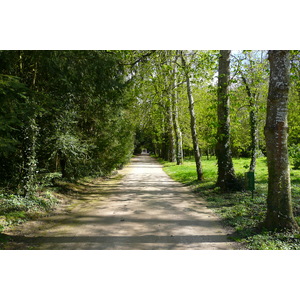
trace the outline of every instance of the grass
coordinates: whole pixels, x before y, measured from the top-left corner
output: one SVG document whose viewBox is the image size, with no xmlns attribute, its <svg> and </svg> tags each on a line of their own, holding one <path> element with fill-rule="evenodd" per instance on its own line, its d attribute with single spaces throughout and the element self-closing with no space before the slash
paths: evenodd
<svg viewBox="0 0 300 300">
<path fill-rule="evenodd" d="M 191 186 L 194 191 L 200 194 L 207 202 L 209 207 L 213 209 L 223 220 L 224 225 L 232 227 L 235 232 L 231 238 L 236 241 L 243 243 L 247 249 L 266 250 L 293 250 L 291 249 L 300 250 L 300 234 L 294 233 L 284 233 L 263 231 L 259 229 L 259 225 L 264 219 L 266 211 L 267 181 L 268 175 L 266 158 L 258 158 L 255 177 L 255 190 L 253 199 L 250 191 L 221 194 L 215 184 L 217 177 L 217 166 L 215 157 L 209 160 L 203 159 L 202 164 L 204 175 L 204 181 L 198 183 L 196 173 L 194 158 L 186 158 L 183 166 L 178 166 L 174 163 L 167 162 L 160 160 L 167 174 L 175 180 Z M 295 170 L 291 169 L 291 178 L 293 205 L 295 218 L 300 225 L 300 170 Z M 247 170 L 248 172 L 249 159 L 243 158 L 233 159 L 236 174 L 241 180 Z"/>
</svg>

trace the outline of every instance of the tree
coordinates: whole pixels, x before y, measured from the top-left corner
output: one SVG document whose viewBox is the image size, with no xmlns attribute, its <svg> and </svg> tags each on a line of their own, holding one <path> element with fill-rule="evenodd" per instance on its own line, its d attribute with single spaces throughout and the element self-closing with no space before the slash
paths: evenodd
<svg viewBox="0 0 300 300">
<path fill-rule="evenodd" d="M 300 50 L 290 50 L 291 64 L 291 83 L 289 97 L 289 112 L 288 116 L 289 132 L 289 145 L 300 145 L 300 126 L 299 122 L 300 108 L 299 104 L 300 94 Z"/>
<path fill-rule="evenodd" d="M 176 159 L 177 165 L 182 165 L 183 163 L 183 151 L 182 138 L 182 134 L 179 122 L 178 103 L 177 79 L 177 68 L 178 52 L 180 51 L 176 51 L 176 54 L 174 60 L 173 75 L 173 79 L 174 83 L 172 93 L 172 98 L 173 118 L 174 128 L 176 139 Z"/>
<path fill-rule="evenodd" d="M 181 145 L 180 125 L 178 121 L 178 106 L 176 84 L 177 71 L 175 66 L 177 57 L 172 49 L 167 51 L 157 51 L 150 56 L 147 56 L 148 60 L 144 60 L 135 71 L 135 88 L 139 103 L 139 109 L 140 113 L 138 117 L 140 121 L 140 126 L 142 130 L 138 130 L 137 135 L 139 139 L 136 144 L 137 148 L 141 147 L 143 141 L 147 141 L 150 150 L 165 160 L 175 162 L 178 157 L 178 153 L 182 153 L 182 150 L 178 150 L 178 145 Z M 148 142 L 149 138 L 152 142 Z"/>
<path fill-rule="evenodd" d="M 131 96 L 132 83 L 127 77 L 124 68 L 122 52 L 97 51 L 0 51 L 0 94 L 1 98 L 0 121 L 0 185 L 4 186 L 10 183 L 9 188 L 32 197 L 39 181 L 46 172 L 61 171 L 63 177 L 70 179 L 88 175 L 102 175 L 107 174 L 128 161 L 132 154 L 134 126 L 133 109 L 136 99 Z"/>
<path fill-rule="evenodd" d="M 31 114 L 30 113 L 25 102 L 27 98 L 27 94 L 28 90 L 25 85 L 20 82 L 19 78 L 9 75 L 0 75 L 0 99 L 1 103 L 0 114 L 0 185 L 3 185 L 12 188 L 18 184 L 22 179 L 24 174 L 22 172 L 24 164 L 22 152 L 22 141 L 20 138 L 20 134 L 24 129 L 26 116 Z"/>
<path fill-rule="evenodd" d="M 229 84 L 230 68 L 229 70 L 230 62 L 230 50 L 221 50 L 219 58 L 218 90 L 218 120 L 217 139 L 216 152 L 218 164 L 218 173 L 217 186 L 223 191 L 231 191 L 235 190 L 239 188 L 236 179 L 232 161 L 230 137 L 229 105 L 228 88 Z"/>
<path fill-rule="evenodd" d="M 190 125 L 193 143 L 194 154 L 196 165 L 197 175 L 197 179 L 201 181 L 203 178 L 203 174 L 201 162 L 201 157 L 198 140 L 196 126 L 196 121 L 194 107 L 194 102 L 191 85 L 190 78 L 189 67 L 186 62 L 185 55 L 182 50 L 181 52 L 181 56 L 183 71 L 185 75 L 187 91 L 187 94 L 189 103 L 190 121 Z"/>
<path fill-rule="evenodd" d="M 264 100 L 266 96 L 265 94 L 267 82 L 268 82 L 267 77 L 268 75 L 266 71 L 267 67 L 266 64 L 265 51 L 258 51 L 244 50 L 233 55 L 234 59 L 234 67 L 237 80 L 234 80 L 237 84 L 233 93 L 237 95 L 236 103 L 240 103 L 238 109 L 239 115 L 236 116 L 236 120 L 238 121 L 237 128 L 233 128 L 232 132 L 233 134 L 235 129 L 238 129 L 238 137 L 234 136 L 231 141 L 234 142 L 234 138 L 240 139 L 240 145 L 238 145 L 240 151 L 247 155 L 249 154 L 251 159 L 249 169 L 250 172 L 255 172 L 256 161 L 259 151 L 260 143 L 259 136 L 260 129 L 259 125 L 260 117 L 262 113 L 265 120 L 265 113 Z M 242 111 L 248 112 L 249 117 L 249 125 L 244 123 L 243 120 Z M 248 138 L 246 133 L 241 132 L 240 127 L 250 131 L 250 143 L 248 147 Z M 247 138 L 247 141 L 243 141 L 244 138 Z"/>
<path fill-rule="evenodd" d="M 164 77 L 165 81 L 164 86 L 165 86 L 164 90 L 166 99 L 167 113 L 168 138 L 168 159 L 171 163 L 176 161 L 176 133 L 174 129 L 174 122 L 173 113 L 174 115 L 173 109 L 174 111 L 173 103 L 174 77 L 174 73 L 172 70 L 173 66 L 172 65 L 172 51 L 166 51 L 164 54 L 166 62 L 165 68 L 165 72 L 163 72 Z"/>
<path fill-rule="evenodd" d="M 290 230 L 299 229 L 293 215 L 291 197 L 290 175 L 289 166 L 287 138 L 288 138 L 288 126 L 287 122 L 288 104 L 289 82 L 289 50 L 271 50 L 267 53 L 270 64 L 270 78 L 267 105 L 267 116 L 265 129 L 265 133 L 268 167 L 269 176 L 268 185 L 267 208 L 267 214 L 263 226 L 271 230 L 277 229 L 280 230 Z"/>
</svg>

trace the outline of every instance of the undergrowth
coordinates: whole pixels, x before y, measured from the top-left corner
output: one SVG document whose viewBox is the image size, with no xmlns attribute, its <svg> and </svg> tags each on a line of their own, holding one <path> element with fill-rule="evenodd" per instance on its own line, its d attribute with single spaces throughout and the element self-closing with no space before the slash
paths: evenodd
<svg viewBox="0 0 300 300">
<path fill-rule="evenodd" d="M 34 196 L 29 197 L 25 197 L 15 192 L 15 193 L 10 190 L 6 189 L 0 187 L 0 249 L 4 249 L 6 243 L 11 241 L 11 239 L 8 235 L 4 234 L 4 230 L 9 228 L 12 226 L 20 224 L 30 220 L 35 220 L 46 215 L 49 215 L 54 209 L 59 201 L 57 197 L 61 198 L 62 194 L 66 195 L 75 194 L 85 189 L 84 182 L 90 182 L 97 177 L 85 177 L 78 180 L 68 180 L 62 179 L 61 173 L 48 173 L 46 174 L 42 174 L 38 179 L 38 189 Z M 116 174 L 115 171 L 112 175 Z"/>
<path fill-rule="evenodd" d="M 250 191 L 223 194 L 214 186 L 217 178 L 217 166 L 215 157 L 201 162 L 204 172 L 204 180 L 200 183 L 197 179 L 194 158 L 187 158 L 182 166 L 178 166 L 174 163 L 167 162 L 160 160 L 163 165 L 166 172 L 170 177 L 176 180 L 192 187 L 192 189 L 207 201 L 209 207 L 213 209 L 221 218 L 224 225 L 229 226 L 234 229 L 235 233 L 231 237 L 231 239 L 244 244 L 246 248 L 260 250 L 293 250 L 300 250 L 300 233 L 268 232 L 260 227 L 261 222 L 264 220 L 266 212 L 267 182 L 268 176 L 266 158 L 258 158 L 255 179 L 255 190 L 253 199 Z M 291 169 L 291 175 L 292 193 L 294 214 L 297 221 L 300 225 L 300 170 L 295 170 Z M 243 158 L 233 160 L 235 169 L 237 176 L 241 179 L 246 171 L 248 171 L 249 159 Z"/>
<path fill-rule="evenodd" d="M 31 219 L 35 216 L 41 212 L 47 212 L 51 210 L 57 202 L 57 199 L 50 192 L 46 191 L 47 192 L 40 192 L 37 196 L 31 197 L 24 197 L 19 195 L 9 194 L 4 193 L 0 194 L 0 232 L 2 232 L 5 227 L 12 225 L 19 224 L 23 222 Z"/>
</svg>

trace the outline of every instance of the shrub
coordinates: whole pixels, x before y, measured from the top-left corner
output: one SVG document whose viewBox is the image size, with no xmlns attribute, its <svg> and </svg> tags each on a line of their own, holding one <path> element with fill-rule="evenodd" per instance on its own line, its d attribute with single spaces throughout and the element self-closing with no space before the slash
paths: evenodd
<svg viewBox="0 0 300 300">
<path fill-rule="evenodd" d="M 28 212 L 26 211 L 48 210 L 52 208 L 53 206 L 57 201 L 56 197 L 55 199 L 49 192 L 45 194 L 43 198 L 35 197 L 25 197 L 18 195 L 10 194 L 12 195 L 6 194 L 0 194 L 0 215 L 5 215 L 12 212 L 23 211 Z"/>
<path fill-rule="evenodd" d="M 300 169 L 300 146 L 299 144 L 297 145 L 293 145 L 289 147 L 289 155 L 291 159 L 291 163 L 293 164 L 293 169 L 298 170 Z"/>
</svg>

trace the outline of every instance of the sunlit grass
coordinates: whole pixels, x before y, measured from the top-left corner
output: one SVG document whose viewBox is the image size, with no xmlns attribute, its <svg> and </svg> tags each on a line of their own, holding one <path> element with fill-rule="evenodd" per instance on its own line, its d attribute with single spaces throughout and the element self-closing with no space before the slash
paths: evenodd
<svg viewBox="0 0 300 300">
<path fill-rule="evenodd" d="M 201 183 L 197 181 L 197 177 L 195 163 L 193 158 L 186 158 L 184 164 L 179 166 L 174 163 L 161 161 L 167 174 L 175 180 L 191 186 L 197 192 L 208 202 L 208 206 L 215 210 L 221 217 L 225 225 L 233 227 L 236 230 L 233 239 L 245 243 L 249 249 L 300 249 L 300 240 L 298 235 L 278 233 L 262 232 L 258 230 L 258 226 L 264 219 L 266 211 L 266 203 L 268 175 L 267 163 L 266 158 L 262 157 L 257 159 L 257 164 L 255 176 L 255 188 L 254 197 L 252 200 L 252 193 L 248 191 L 234 193 L 222 194 L 215 186 L 217 178 L 217 162 L 215 158 L 201 160 L 204 175 L 204 179 Z M 291 167 L 291 181 L 294 215 L 300 225 L 300 170 L 293 170 Z M 246 158 L 233 159 L 236 174 L 242 181 L 244 173 L 248 171 L 250 159 Z"/>
</svg>

